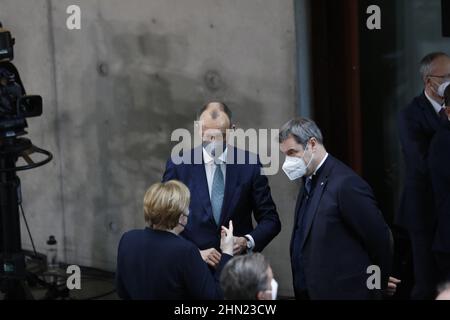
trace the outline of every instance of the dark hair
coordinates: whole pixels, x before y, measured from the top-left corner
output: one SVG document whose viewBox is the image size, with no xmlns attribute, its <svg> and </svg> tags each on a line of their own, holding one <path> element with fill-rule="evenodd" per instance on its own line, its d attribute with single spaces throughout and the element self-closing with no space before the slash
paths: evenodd
<svg viewBox="0 0 450 320">
<path fill-rule="evenodd" d="M 212 101 L 207 103 L 201 108 L 197 114 L 197 119 L 199 119 L 202 114 L 207 110 L 212 103 L 216 103 L 219 104 L 220 111 L 224 112 L 226 114 L 230 121 L 230 125 L 231 124 L 232 118 L 232 113 L 228 106 L 223 102 Z M 218 114 L 213 112 L 212 117 L 214 119 L 218 118 Z"/>
</svg>

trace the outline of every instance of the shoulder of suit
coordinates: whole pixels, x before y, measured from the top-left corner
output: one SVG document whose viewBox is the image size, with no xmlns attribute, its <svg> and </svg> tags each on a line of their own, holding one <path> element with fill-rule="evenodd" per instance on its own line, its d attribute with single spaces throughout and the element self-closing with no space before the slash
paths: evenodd
<svg viewBox="0 0 450 320">
<path fill-rule="evenodd" d="M 125 232 L 121 237 L 121 242 L 126 241 L 132 241 L 135 239 L 142 237 L 144 234 L 144 230 L 140 229 L 135 229 Z"/>
<path fill-rule="evenodd" d="M 404 108 L 399 111 L 399 117 L 404 120 L 416 122 L 422 122 L 423 119 L 425 119 L 423 114 L 424 110 L 423 106 L 428 104 L 431 109 L 432 107 L 431 103 L 427 100 L 427 99 L 424 94 L 421 95 L 416 97 Z"/>
<path fill-rule="evenodd" d="M 351 168 L 339 160 L 335 158 L 335 167 L 332 175 L 333 179 L 337 179 L 341 184 L 343 186 L 347 185 L 348 182 L 359 183 L 367 184 L 368 183 Z"/>
<path fill-rule="evenodd" d="M 411 113 L 411 112 L 418 111 L 421 109 L 423 104 L 425 103 L 429 103 L 429 102 L 423 93 L 422 95 L 417 96 L 404 108 L 399 111 L 402 113 L 412 114 Z"/>
<path fill-rule="evenodd" d="M 203 161 L 203 153 L 202 148 L 194 148 L 185 153 L 181 152 L 179 154 L 173 155 L 171 154 L 167 162 L 171 162 L 174 166 L 178 166 L 189 165 L 193 164 L 196 159 L 195 154 L 199 160 L 199 161 Z"/>
</svg>

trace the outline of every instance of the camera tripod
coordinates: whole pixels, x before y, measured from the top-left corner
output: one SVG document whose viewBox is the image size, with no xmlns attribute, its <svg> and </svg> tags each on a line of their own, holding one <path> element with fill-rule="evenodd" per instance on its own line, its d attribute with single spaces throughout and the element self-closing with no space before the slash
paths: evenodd
<svg viewBox="0 0 450 320">
<path fill-rule="evenodd" d="M 25 256 L 21 246 L 21 240 L 19 206 L 22 202 L 20 180 L 16 172 L 31 169 L 42 166 L 51 161 L 53 157 L 51 153 L 47 151 L 34 146 L 30 140 L 23 138 L 8 137 L 0 139 L 0 250 L 0 290 L 5 294 L 4 298 L 7 300 L 19 300 L 32 299 L 27 283 L 30 275 L 26 273 Z M 46 158 L 38 162 L 34 162 L 30 157 L 32 153 L 44 154 Z M 24 159 L 27 165 L 17 167 L 16 164 L 20 157 Z"/>
</svg>

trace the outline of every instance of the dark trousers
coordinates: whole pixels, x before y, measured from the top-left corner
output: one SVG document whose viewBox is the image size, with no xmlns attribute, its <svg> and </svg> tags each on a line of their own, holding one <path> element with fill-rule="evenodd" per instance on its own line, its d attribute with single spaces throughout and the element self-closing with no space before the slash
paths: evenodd
<svg viewBox="0 0 450 320">
<path fill-rule="evenodd" d="M 439 274 L 439 282 L 442 283 L 450 281 L 450 253 L 435 253 L 436 263 L 438 268 Z"/>
<path fill-rule="evenodd" d="M 299 291 L 295 290 L 295 296 L 296 300 L 302 300 L 307 301 L 311 300 L 307 291 Z"/>
<path fill-rule="evenodd" d="M 435 298 L 437 286 L 437 269 L 434 255 L 432 251 L 432 244 L 433 238 L 432 233 L 423 231 L 410 232 L 411 246 L 412 250 L 414 274 L 414 286 L 411 295 L 411 299 L 416 300 L 431 300 Z"/>
</svg>

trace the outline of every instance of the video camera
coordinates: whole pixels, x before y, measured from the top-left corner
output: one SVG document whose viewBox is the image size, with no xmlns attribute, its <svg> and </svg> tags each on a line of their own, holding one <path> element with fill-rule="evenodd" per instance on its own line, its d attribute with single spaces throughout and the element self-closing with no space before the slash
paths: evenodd
<svg viewBox="0 0 450 320">
<path fill-rule="evenodd" d="M 28 126 L 25 118 L 41 116 L 42 112 L 42 97 L 37 95 L 26 95 L 25 89 L 23 85 L 16 67 L 11 62 L 14 57 L 14 48 L 15 40 L 11 35 L 10 31 L 4 29 L 0 21 L 0 138 L 15 137 L 26 134 L 25 128 Z"/>
</svg>

